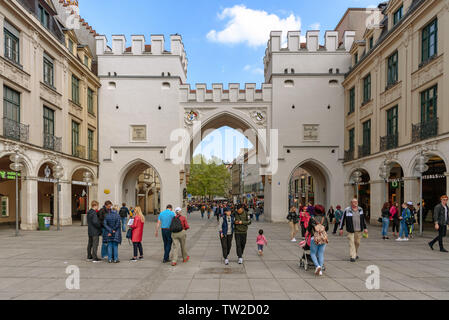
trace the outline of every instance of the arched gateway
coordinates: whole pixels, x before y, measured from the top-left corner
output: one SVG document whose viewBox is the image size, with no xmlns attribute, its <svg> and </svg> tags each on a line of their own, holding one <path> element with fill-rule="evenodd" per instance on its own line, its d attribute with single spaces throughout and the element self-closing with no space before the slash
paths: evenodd
<svg viewBox="0 0 449 320">
<path fill-rule="evenodd" d="M 285 221 L 288 209 L 289 182 L 296 167 L 305 169 L 314 179 L 314 202 L 328 206 L 340 203 L 344 198 L 343 187 L 344 181 L 342 161 L 344 151 L 343 128 L 333 126 L 344 121 L 344 93 L 341 86 L 335 85 L 342 81 L 344 73 L 349 70 L 351 59 L 349 53 L 354 37 L 354 32 L 346 32 L 340 43 L 337 32 L 327 32 L 325 46 L 318 46 L 318 32 L 307 32 L 307 43 L 300 44 L 301 32 L 288 32 L 287 48 L 281 48 L 281 32 L 271 32 L 264 60 L 265 82 L 258 90 L 255 84 L 246 84 L 243 89 L 237 84 L 229 84 L 227 88 L 220 84 L 213 84 L 209 90 L 205 84 L 198 84 L 194 90 L 186 83 L 188 61 L 180 35 L 170 35 L 171 51 L 165 50 L 165 38 L 161 35 L 151 35 L 151 46 L 145 45 L 145 36 L 132 36 L 132 46 L 127 49 L 125 36 L 112 36 L 112 46 L 108 47 L 106 36 L 97 36 L 98 73 L 101 81 L 99 121 L 101 130 L 99 197 L 100 201 L 111 200 L 117 204 L 124 202 L 131 206 L 142 203 L 142 196 L 148 200 L 148 193 L 143 189 L 140 178 L 146 170 L 159 178 L 158 204 L 162 209 L 168 204 L 179 206 L 185 204 L 185 192 L 190 160 L 195 149 L 204 137 L 212 130 L 226 126 L 242 131 L 255 147 L 256 161 L 260 168 L 259 175 L 263 176 L 266 220 L 277 222 Z"/>
</svg>

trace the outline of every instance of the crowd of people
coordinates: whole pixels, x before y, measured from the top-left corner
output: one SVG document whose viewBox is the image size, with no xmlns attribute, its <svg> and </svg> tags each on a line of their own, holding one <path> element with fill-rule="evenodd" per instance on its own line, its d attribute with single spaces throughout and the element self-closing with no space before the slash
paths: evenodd
<svg viewBox="0 0 449 320">
<path fill-rule="evenodd" d="M 366 216 L 357 199 L 353 199 L 348 207 L 344 211 L 340 205 L 336 206 L 336 210 L 332 207 L 326 212 L 323 206 L 310 204 L 291 207 L 286 218 L 290 226 L 290 237 L 292 242 L 297 242 L 296 236 L 301 228 L 303 241 L 299 242 L 301 247 L 310 250 L 310 257 L 316 268 L 315 273 L 318 277 L 323 275 L 326 246 L 329 242 L 328 234 L 331 223 L 335 224 L 332 233 L 336 236 L 343 236 L 346 229 L 349 247 L 349 261 L 355 263 L 359 258 L 359 250 L 362 238 L 368 238 Z M 144 260 L 142 240 L 145 218 L 140 207 L 127 209 L 125 202 L 120 209 L 108 200 L 100 210 L 98 201 L 93 201 L 91 209 L 88 214 L 88 260 L 94 262 L 102 261 L 97 257 L 100 235 L 102 239 L 101 258 L 107 259 L 109 263 L 119 263 L 118 248 L 122 241 L 122 233 L 126 233 L 126 237 L 133 245 L 133 256 L 130 261 Z M 229 265 L 229 257 L 234 239 L 239 264 L 243 264 L 243 258 L 247 240 L 248 229 L 255 216 L 257 221 L 263 212 L 263 204 L 248 205 L 225 202 L 192 202 L 187 205 L 187 216 L 196 211 L 200 212 L 202 218 L 215 216 L 218 223 L 218 233 L 221 244 L 224 264 Z M 186 248 L 187 231 L 190 227 L 182 209 L 168 205 L 165 211 L 161 212 L 158 218 L 155 235 L 157 238 L 160 229 L 164 246 L 163 263 L 171 262 L 172 267 L 177 265 L 180 253 L 185 264 L 190 259 Z M 413 203 L 409 202 L 403 204 L 400 209 L 398 204 L 385 203 L 381 211 L 382 235 L 383 240 L 388 240 L 389 228 L 391 224 L 396 241 L 408 241 L 414 231 L 414 226 L 417 221 L 416 216 L 419 211 L 414 208 Z M 437 241 L 441 252 L 449 252 L 444 248 L 443 241 L 449 224 L 448 209 L 448 196 L 442 196 L 440 204 L 435 207 L 433 219 L 438 236 L 428 244 L 433 251 Z M 268 243 L 264 230 L 260 229 L 256 241 L 258 253 L 262 257 L 264 248 Z"/>
</svg>

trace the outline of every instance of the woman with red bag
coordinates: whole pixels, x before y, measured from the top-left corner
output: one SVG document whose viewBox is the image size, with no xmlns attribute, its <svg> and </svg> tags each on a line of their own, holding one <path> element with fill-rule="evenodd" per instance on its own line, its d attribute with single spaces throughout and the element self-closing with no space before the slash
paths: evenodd
<svg viewBox="0 0 449 320">
<path fill-rule="evenodd" d="M 132 231 L 132 239 L 134 254 L 133 258 L 130 260 L 134 262 L 139 260 L 143 260 L 143 250 L 142 243 L 143 231 L 145 220 L 145 216 L 144 216 L 140 207 L 136 207 L 134 210 L 134 221 L 132 225 L 130 227 Z M 137 258 L 137 254 L 139 250 L 140 255 L 138 259 Z"/>
</svg>

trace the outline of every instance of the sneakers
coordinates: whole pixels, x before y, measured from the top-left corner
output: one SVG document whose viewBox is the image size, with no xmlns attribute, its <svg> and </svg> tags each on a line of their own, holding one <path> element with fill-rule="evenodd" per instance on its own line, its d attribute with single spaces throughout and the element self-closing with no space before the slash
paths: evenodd
<svg viewBox="0 0 449 320">
<path fill-rule="evenodd" d="M 243 258 L 239 258 L 238 263 L 238 264 L 242 265 L 243 263 Z"/>
<path fill-rule="evenodd" d="M 116 264 L 120 263 L 120 260 L 115 260 L 114 263 Z"/>
<path fill-rule="evenodd" d="M 98 263 L 103 261 L 99 259 L 98 259 L 93 259 L 92 262 L 94 263 Z"/>
<path fill-rule="evenodd" d="M 291 240 L 292 243 L 296 243 L 297 241 L 297 239 L 295 238 Z"/>
<path fill-rule="evenodd" d="M 138 259 L 142 261 L 143 259 L 144 261 L 144 257 L 142 256 L 138 258 Z"/>
<path fill-rule="evenodd" d="M 319 276 L 323 276 L 323 272 L 322 269 L 319 273 Z"/>
<path fill-rule="evenodd" d="M 130 259 L 131 262 L 135 262 L 139 261 L 135 258 Z"/>
<path fill-rule="evenodd" d="M 229 265 L 229 260 L 227 259 L 225 259 L 225 265 Z"/>
<path fill-rule="evenodd" d="M 411 239 L 408 238 L 406 238 L 401 241 L 409 241 Z"/>
<path fill-rule="evenodd" d="M 357 260 L 352 258 L 351 257 L 350 262 L 355 263 L 356 261 Z"/>
<path fill-rule="evenodd" d="M 405 241 L 401 238 L 399 238 L 395 240 L 399 242 L 403 241 Z"/>
<path fill-rule="evenodd" d="M 317 267 L 315 273 L 316 276 L 319 276 L 322 271 L 321 267 Z"/>
<path fill-rule="evenodd" d="M 428 243 L 428 244 L 432 251 L 434 251 L 434 246 L 433 248 L 434 244 L 430 243 Z"/>
<path fill-rule="evenodd" d="M 187 263 L 189 261 L 190 257 L 191 256 L 187 256 L 187 258 L 182 262 Z"/>
<path fill-rule="evenodd" d="M 448 249 L 447 251 L 445 248 L 441 248 L 443 249 L 440 249 L 440 252 L 444 253 L 448 253 Z"/>
</svg>

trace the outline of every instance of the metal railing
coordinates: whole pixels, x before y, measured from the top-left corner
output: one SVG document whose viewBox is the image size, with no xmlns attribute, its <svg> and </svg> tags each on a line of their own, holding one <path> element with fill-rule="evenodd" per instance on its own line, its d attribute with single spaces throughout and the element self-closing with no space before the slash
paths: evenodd
<svg viewBox="0 0 449 320">
<path fill-rule="evenodd" d="M 75 150 L 72 150 L 73 156 L 78 158 L 85 159 L 86 157 L 86 148 L 84 146 L 78 145 L 73 149 Z"/>
<path fill-rule="evenodd" d="M 13 120 L 7 118 L 3 118 L 3 133 L 4 137 L 15 140 L 23 142 L 28 142 L 29 140 L 29 125 L 25 125 Z"/>
<path fill-rule="evenodd" d="M 398 134 L 393 134 L 395 135 L 388 135 L 380 138 L 380 151 L 383 152 L 394 149 L 398 147 Z"/>
<path fill-rule="evenodd" d="M 346 162 L 352 161 L 355 160 L 355 154 L 354 150 L 347 150 L 349 151 L 345 151 L 344 160 Z"/>
<path fill-rule="evenodd" d="M 412 126 L 412 143 L 414 143 L 438 136 L 439 122 L 439 118 L 435 118 L 426 122 L 424 122 Z"/>
<path fill-rule="evenodd" d="M 48 134 L 44 133 L 43 140 L 43 146 L 45 149 L 61 152 L 62 148 L 62 138 L 57 137 L 51 134 Z"/>
<path fill-rule="evenodd" d="M 361 145 L 363 146 L 359 146 L 358 155 L 359 158 L 362 158 L 371 155 L 371 146 L 369 145 Z"/>
</svg>

